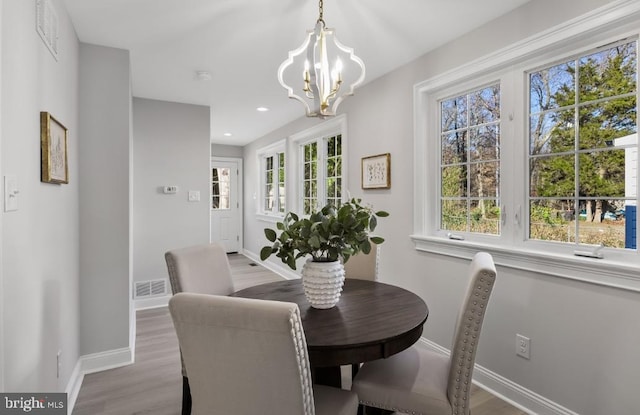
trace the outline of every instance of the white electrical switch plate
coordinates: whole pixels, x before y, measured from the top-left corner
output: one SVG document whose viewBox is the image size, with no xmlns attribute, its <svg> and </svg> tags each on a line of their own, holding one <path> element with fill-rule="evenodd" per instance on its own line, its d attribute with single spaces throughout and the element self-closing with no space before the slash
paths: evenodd
<svg viewBox="0 0 640 415">
<path fill-rule="evenodd" d="M 17 185 L 17 179 L 15 175 L 5 175 L 4 178 L 4 212 L 14 211 L 18 210 L 18 197 L 19 191 Z"/>
<path fill-rule="evenodd" d="M 191 202 L 199 202 L 200 200 L 200 191 L 189 191 L 188 194 L 188 201 Z"/>
</svg>

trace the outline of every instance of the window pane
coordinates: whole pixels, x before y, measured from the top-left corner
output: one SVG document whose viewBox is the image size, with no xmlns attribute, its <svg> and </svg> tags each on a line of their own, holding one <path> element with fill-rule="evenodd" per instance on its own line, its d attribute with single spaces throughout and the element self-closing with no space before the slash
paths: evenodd
<svg viewBox="0 0 640 415">
<path fill-rule="evenodd" d="M 230 191 L 230 168 L 212 168 L 212 209 L 229 209 Z"/>
<path fill-rule="evenodd" d="M 618 150 L 602 151 L 580 154 L 579 158 L 580 168 L 580 188 L 579 192 L 581 197 L 625 197 L 625 150 Z"/>
<path fill-rule="evenodd" d="M 575 62 L 571 61 L 530 74 L 530 113 L 536 114 L 541 112 L 575 104 Z"/>
<path fill-rule="evenodd" d="M 535 200 L 530 202 L 529 212 L 530 218 L 530 233 L 529 237 L 532 239 L 565 242 L 575 242 L 575 234 L 576 230 L 575 223 L 575 212 L 572 200 Z"/>
<path fill-rule="evenodd" d="M 443 230 L 462 231 L 467 231 L 467 226 L 468 210 L 466 201 L 452 200 L 443 200 L 441 204 L 441 227 Z"/>
<path fill-rule="evenodd" d="M 575 156 L 569 155 L 567 156 L 553 156 L 532 158 L 530 161 L 530 197 L 571 197 L 575 195 Z"/>
<path fill-rule="evenodd" d="M 441 193 L 442 197 L 467 197 L 467 165 L 459 165 L 458 166 L 446 167 L 442 168 L 441 183 Z"/>
<path fill-rule="evenodd" d="M 497 197 L 499 194 L 499 162 L 486 162 L 484 163 L 476 163 L 471 165 L 470 174 L 470 183 L 471 187 L 470 192 L 470 197 Z"/>
<path fill-rule="evenodd" d="M 488 234 L 499 234 L 500 228 L 500 210 L 496 200 L 482 199 L 471 202 L 470 223 L 470 231 L 472 232 Z"/>
<path fill-rule="evenodd" d="M 467 126 L 467 101 L 465 96 L 461 96 L 447 100 L 446 100 L 441 103 L 441 131 L 446 132 L 468 127 Z"/>
<path fill-rule="evenodd" d="M 575 109 L 563 111 L 554 111 L 543 114 L 534 115 L 530 117 L 530 154 L 533 155 L 557 153 L 569 151 L 573 151 L 575 147 Z"/>
<path fill-rule="evenodd" d="M 470 129 L 470 161 L 481 160 L 500 160 L 499 133 L 499 126 L 494 124 Z"/>
<path fill-rule="evenodd" d="M 591 104 L 583 107 L 579 110 L 580 144 L 580 149 L 587 149 L 611 147 L 614 139 L 629 135 L 637 132 L 636 119 L 637 119 L 636 106 L 636 98 L 634 96 Z"/>
<path fill-rule="evenodd" d="M 632 92 L 636 89 L 637 61 L 635 41 L 591 54 L 580 59 L 579 64 L 579 80 L 580 102 L 585 102 Z"/>
<path fill-rule="evenodd" d="M 580 208 L 578 218 L 578 233 L 580 243 L 589 244 L 603 244 L 608 247 L 623 248 L 633 248 L 625 245 L 626 223 L 627 200 L 618 200 L 588 199 L 580 202 Z"/>
<path fill-rule="evenodd" d="M 499 85 L 494 85 L 475 92 L 471 93 L 469 97 L 469 104 L 470 126 L 479 125 L 499 121 L 500 117 Z"/>
<path fill-rule="evenodd" d="M 443 134 L 442 139 L 442 148 L 441 152 L 442 156 L 442 164 L 444 165 L 448 164 L 463 163 L 467 161 L 467 130 Z"/>
</svg>

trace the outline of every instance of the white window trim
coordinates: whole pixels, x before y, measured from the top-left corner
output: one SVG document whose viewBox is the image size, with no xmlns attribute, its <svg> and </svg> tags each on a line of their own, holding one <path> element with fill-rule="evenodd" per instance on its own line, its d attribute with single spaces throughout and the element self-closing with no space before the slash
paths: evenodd
<svg viewBox="0 0 640 415">
<path fill-rule="evenodd" d="M 303 194 L 302 183 L 300 179 L 301 173 L 301 162 L 302 156 L 300 148 L 304 144 L 315 141 L 319 139 L 340 134 L 342 138 L 342 200 L 346 201 L 347 191 L 346 184 L 348 183 L 347 176 L 348 172 L 347 135 L 347 117 L 345 113 L 323 122 L 315 126 L 290 136 L 287 154 L 289 162 L 287 164 L 286 176 L 287 186 L 287 206 L 292 206 L 292 211 L 299 212 L 303 211 L 301 196 Z M 318 194 L 324 198 L 324 181 L 318 185 Z"/>
<path fill-rule="evenodd" d="M 430 151 L 428 136 L 433 134 L 427 118 L 436 119 L 438 108 L 434 103 L 437 97 L 455 84 L 462 90 L 461 84 L 473 79 L 475 83 L 482 84 L 484 78 L 494 78 L 507 67 L 535 58 L 535 62 L 550 61 L 565 53 L 575 54 L 592 48 L 595 36 L 602 44 L 638 33 L 637 23 L 640 18 L 640 3 L 632 0 L 621 0 L 604 6 L 589 13 L 436 77 L 414 85 L 414 234 L 410 236 L 415 245 L 416 250 L 469 259 L 479 250 L 487 251 L 493 255 L 497 264 L 511 268 L 640 292 L 640 270 L 638 250 L 634 253 L 623 253 L 607 252 L 607 259 L 596 259 L 573 256 L 575 246 L 539 241 L 522 241 L 514 246 L 499 242 L 499 237 L 480 235 L 472 240 L 452 240 L 443 235 L 436 235 L 433 225 L 438 213 L 436 195 L 439 160 L 437 152 Z M 525 202 L 524 191 L 526 184 L 520 186 L 502 181 L 501 188 L 524 189 L 514 195 L 501 191 L 502 204 L 508 203 L 503 198 L 508 197 L 512 200 L 511 207 Z M 514 122 L 504 125 L 507 119 L 503 117 L 503 128 L 515 128 L 524 133 L 526 122 L 521 118 L 527 114 L 509 114 Z M 516 156 L 524 159 L 526 154 L 519 143 L 501 153 L 503 157 Z M 506 212 L 505 220 L 525 222 L 521 212 Z M 523 82 L 523 80 L 508 79 L 507 82 Z M 518 239 L 515 235 L 510 235 L 511 241 Z"/>
<path fill-rule="evenodd" d="M 283 219 L 285 215 L 279 212 L 273 212 L 265 211 L 263 203 L 264 203 L 265 192 L 264 183 L 264 169 L 265 157 L 274 156 L 278 153 L 285 153 L 285 189 L 287 189 L 287 184 L 288 178 L 287 173 L 288 155 L 286 149 L 286 139 L 282 139 L 269 145 L 259 149 L 257 152 L 258 164 L 258 179 L 259 187 L 256 217 L 260 220 L 274 223 Z M 288 207 L 288 200 L 285 201 Z M 276 161 L 274 158 L 274 164 Z"/>
</svg>

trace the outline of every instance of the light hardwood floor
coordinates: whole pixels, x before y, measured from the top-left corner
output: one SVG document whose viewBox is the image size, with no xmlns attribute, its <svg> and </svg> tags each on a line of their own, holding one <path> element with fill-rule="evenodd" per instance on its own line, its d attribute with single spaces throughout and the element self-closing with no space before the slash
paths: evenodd
<svg viewBox="0 0 640 415">
<path fill-rule="evenodd" d="M 178 344 L 167 307 L 137 311 L 136 353 L 134 364 L 85 376 L 74 410 L 72 415 L 179 415 L 181 406 L 182 382 Z M 229 257 L 236 290 L 263 283 L 281 280 L 281 277 L 258 265 L 254 266 L 252 261 L 239 254 L 231 254 Z M 471 398 L 473 415 L 521 415 L 526 414 L 481 389 L 474 387 Z"/>
</svg>

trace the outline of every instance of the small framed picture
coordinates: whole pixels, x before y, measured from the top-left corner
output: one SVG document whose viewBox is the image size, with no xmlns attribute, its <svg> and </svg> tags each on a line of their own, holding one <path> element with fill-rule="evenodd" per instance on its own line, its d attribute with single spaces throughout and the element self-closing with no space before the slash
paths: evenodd
<svg viewBox="0 0 640 415">
<path fill-rule="evenodd" d="M 68 171 L 68 157 L 67 150 L 68 130 L 63 125 L 47 112 L 40 112 L 41 134 L 41 181 L 48 183 L 63 183 L 65 184 L 69 182 Z"/>
<path fill-rule="evenodd" d="M 361 167 L 361 177 L 362 189 L 387 189 L 391 187 L 390 166 L 390 153 L 384 153 L 386 154 L 381 154 L 362 158 Z"/>
</svg>

